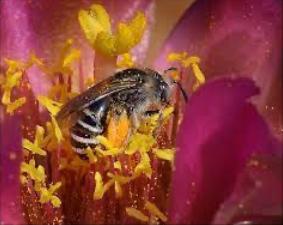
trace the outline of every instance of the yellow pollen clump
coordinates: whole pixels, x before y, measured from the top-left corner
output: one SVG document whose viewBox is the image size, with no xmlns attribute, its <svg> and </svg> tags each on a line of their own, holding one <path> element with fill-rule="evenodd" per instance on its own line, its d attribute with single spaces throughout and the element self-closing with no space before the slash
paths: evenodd
<svg viewBox="0 0 283 225">
<path fill-rule="evenodd" d="M 107 133 L 107 137 L 110 143 L 112 143 L 113 147 L 117 147 L 118 148 L 122 146 L 126 139 L 127 138 L 130 127 L 130 122 L 128 118 L 126 113 L 123 113 L 118 119 L 112 118 L 110 118 L 110 120 L 108 124 Z"/>
<path fill-rule="evenodd" d="M 149 217 L 147 216 L 139 210 L 132 207 L 127 207 L 126 210 L 126 212 L 129 216 L 137 219 L 144 222 L 148 222 L 149 221 Z"/>
<path fill-rule="evenodd" d="M 121 57 L 120 55 L 117 61 L 117 67 L 120 68 L 130 68 L 134 66 L 134 63 L 132 55 L 129 53 L 124 53 L 126 54 L 122 54 Z"/>
<path fill-rule="evenodd" d="M 145 207 L 150 213 L 151 214 L 159 218 L 162 222 L 166 222 L 167 221 L 167 217 L 160 211 L 156 205 L 148 201 L 146 201 L 145 206 Z"/>
<path fill-rule="evenodd" d="M 91 44 L 94 48 L 96 50 L 105 55 L 110 56 L 117 56 L 121 54 L 128 53 L 130 49 L 140 42 L 144 32 L 146 25 L 146 19 L 143 13 L 138 12 L 136 15 L 128 24 L 119 22 L 116 34 L 112 33 L 110 18 L 104 7 L 98 4 L 94 4 L 87 10 L 80 10 L 78 18 L 82 29 L 86 37 Z"/>
</svg>

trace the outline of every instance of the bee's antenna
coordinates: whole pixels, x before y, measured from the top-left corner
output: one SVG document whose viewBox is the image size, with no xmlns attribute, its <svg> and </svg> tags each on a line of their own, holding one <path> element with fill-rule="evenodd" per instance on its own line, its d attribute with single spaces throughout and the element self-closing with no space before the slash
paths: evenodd
<svg viewBox="0 0 283 225">
<path fill-rule="evenodd" d="M 177 81 L 173 80 L 173 83 L 176 83 L 179 88 L 180 89 L 186 103 L 187 101 L 188 103 L 188 96 L 184 89 L 183 88 L 181 84 L 182 83 L 180 83 Z"/>
<path fill-rule="evenodd" d="M 182 86 L 181 83 L 180 83 L 177 81 L 173 79 L 172 78 L 173 82 L 173 83 L 177 84 L 178 88 L 180 89 L 186 103 L 187 101 L 188 103 L 188 96 L 186 92 Z M 171 71 L 177 71 L 178 69 L 174 67 L 171 67 L 164 71 L 165 73 Z"/>
</svg>

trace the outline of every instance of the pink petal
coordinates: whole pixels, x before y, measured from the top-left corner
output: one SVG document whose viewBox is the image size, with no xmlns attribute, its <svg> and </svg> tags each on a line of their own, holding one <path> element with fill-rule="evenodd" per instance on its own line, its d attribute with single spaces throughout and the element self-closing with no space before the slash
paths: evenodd
<svg viewBox="0 0 283 225">
<path fill-rule="evenodd" d="M 6 117 L 6 119 L 0 123 L 0 131 L 2 135 L 0 135 L 1 170 L 1 175 L 0 184 L 1 188 L 0 201 L 0 217 L 1 223 L 8 224 L 22 224 L 24 223 L 21 206 L 20 199 L 19 166 L 22 160 L 22 154 L 20 128 L 20 117 Z"/>
<path fill-rule="evenodd" d="M 173 183 L 171 192 L 170 217 L 172 223 L 200 223 L 205 224 L 211 222 L 220 205 L 232 192 L 238 174 L 251 154 L 260 150 L 277 151 L 278 147 L 271 135 L 267 126 L 252 104 L 247 101 L 251 96 L 258 94 L 259 91 L 252 81 L 244 78 L 232 79 L 226 78 L 213 81 L 208 83 L 199 89 L 191 98 L 189 103 L 186 108 L 184 120 L 181 126 L 177 142 L 179 147 L 175 162 L 175 171 L 173 175 Z"/>
</svg>

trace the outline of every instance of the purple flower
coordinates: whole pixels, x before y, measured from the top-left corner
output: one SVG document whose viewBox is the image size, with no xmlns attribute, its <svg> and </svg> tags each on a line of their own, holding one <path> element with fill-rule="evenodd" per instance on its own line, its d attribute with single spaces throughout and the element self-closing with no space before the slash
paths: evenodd
<svg viewBox="0 0 283 225">
<path fill-rule="evenodd" d="M 165 1 L 103 1 L 103 5 L 111 16 L 113 27 L 121 20 L 128 20 L 134 16 L 137 9 L 143 11 L 147 18 L 147 26 L 142 41 L 131 51 L 139 65 L 145 65 L 161 71 L 171 66 L 179 67 L 182 72 L 182 84 L 190 94 L 189 102 L 183 106 L 177 96 L 177 113 L 183 120 L 175 138 L 162 131 L 157 142 L 158 147 L 171 147 L 176 137 L 176 154 L 173 169 L 168 161 L 162 161 L 154 155 L 150 155 L 152 174 L 150 179 L 145 175 L 122 185 L 118 182 L 108 190 L 102 199 L 93 200 L 93 193 L 98 184 L 97 171 L 101 174 L 105 185 L 106 172 L 116 173 L 118 169 L 107 165 L 115 159 L 102 158 L 93 164 L 88 164 L 81 160 L 75 159 L 74 153 L 69 153 L 65 145 L 56 146 L 56 151 L 48 151 L 47 156 L 27 154 L 22 148 L 22 138 L 34 140 L 37 125 L 45 126 L 48 116 L 46 112 L 39 107 L 38 96 L 48 94 L 51 88 L 63 79 L 68 84 L 67 88 L 81 92 L 85 87 L 85 82 L 95 71 L 95 79 L 101 80 L 113 72 L 116 58 L 108 58 L 95 51 L 95 56 L 83 33 L 77 18 L 79 10 L 90 6 L 91 1 L 34 1 L 4 0 L 0 3 L 1 15 L 0 68 L 1 100 L 7 88 L 2 85 L 7 68 L 6 59 L 27 60 L 32 51 L 47 65 L 43 70 L 39 61 L 31 67 L 21 67 L 21 81 L 12 92 L 12 99 L 25 98 L 25 103 L 12 115 L 6 114 L 6 106 L 1 105 L 0 114 L 0 136 L 1 176 L 0 221 L 4 224 L 42 223 L 111 224 L 152 223 L 159 222 L 167 224 L 228 224 L 246 221 L 257 223 L 279 223 L 282 216 L 282 102 L 280 81 L 282 81 L 282 30 L 282 2 L 274 0 L 266 1 L 243 0 L 235 1 L 224 0 L 214 1 L 209 0 L 185 1 L 175 4 Z M 48 183 L 60 183 L 53 195 L 43 195 L 43 189 L 37 189 L 32 180 L 20 181 L 22 161 L 29 163 L 31 158 L 35 160 L 37 169 L 39 165 L 44 168 Z M 207 82 L 193 92 L 194 80 L 191 69 L 182 67 L 177 63 L 167 63 L 166 58 L 170 52 L 183 52 L 200 57 L 200 66 L 205 75 Z M 62 58 L 61 49 L 66 48 L 71 53 L 70 42 L 65 43 L 68 38 L 73 38 L 73 47 L 81 51 L 80 58 L 70 67 L 61 67 L 56 64 Z M 130 160 L 122 157 L 117 159 L 122 163 L 122 169 L 129 177 L 140 158 L 133 156 Z M 144 214 L 137 219 L 132 218 L 125 208 L 135 208 Z M 123 193 L 122 198 L 117 197 L 119 186 L 122 186 Z M 52 72 L 44 70 L 52 67 Z M 45 202 L 44 197 L 51 199 Z"/>
</svg>

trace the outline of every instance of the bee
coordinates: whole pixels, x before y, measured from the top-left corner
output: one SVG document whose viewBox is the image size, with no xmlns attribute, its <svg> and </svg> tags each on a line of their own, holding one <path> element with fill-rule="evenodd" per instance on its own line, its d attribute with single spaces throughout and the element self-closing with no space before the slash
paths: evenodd
<svg viewBox="0 0 283 225">
<path fill-rule="evenodd" d="M 69 129 L 70 141 L 74 151 L 80 155 L 85 155 L 88 147 L 92 148 L 99 144 L 95 137 L 104 133 L 107 126 L 107 116 L 110 115 L 118 117 L 125 112 L 134 130 L 138 128 L 140 121 L 144 118 L 155 113 L 159 113 L 162 109 L 170 104 L 170 98 L 172 91 L 172 85 L 177 84 L 180 89 L 186 101 L 187 96 L 181 85 L 177 82 L 170 78 L 162 75 L 155 71 L 150 69 L 144 69 L 130 68 L 116 73 L 112 76 L 90 88 L 81 94 L 74 98 L 64 105 L 57 115 L 58 122 L 63 121 L 67 118 L 71 118 L 72 123 Z"/>
</svg>

